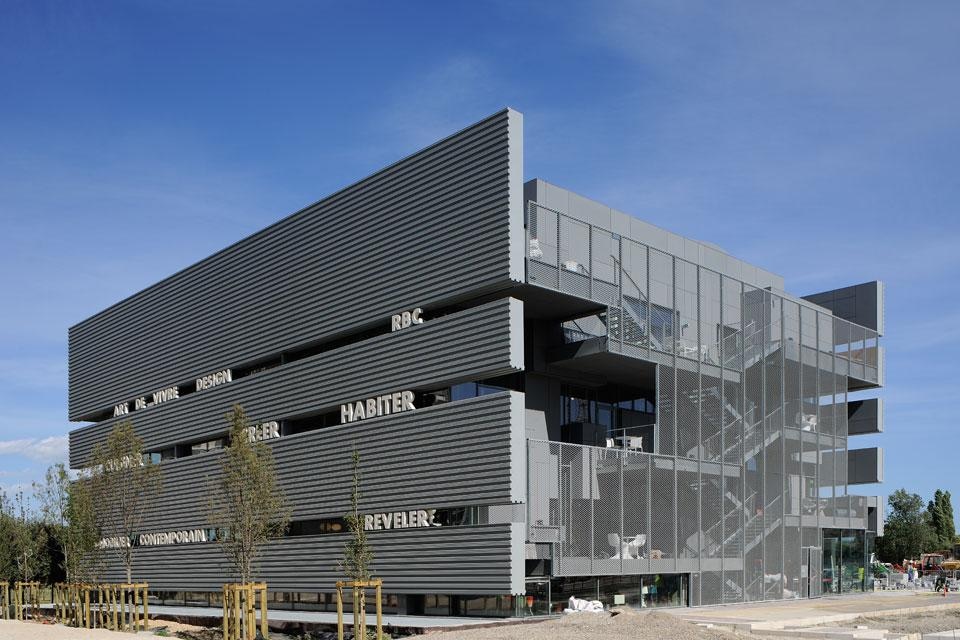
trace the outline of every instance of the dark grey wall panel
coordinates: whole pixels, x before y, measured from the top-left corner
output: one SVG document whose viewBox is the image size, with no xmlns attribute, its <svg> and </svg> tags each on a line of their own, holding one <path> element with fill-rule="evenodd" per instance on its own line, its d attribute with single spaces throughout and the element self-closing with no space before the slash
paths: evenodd
<svg viewBox="0 0 960 640">
<path fill-rule="evenodd" d="M 387 323 L 390 314 L 419 305 L 428 308 L 523 281 L 522 178 L 522 115 L 506 109 L 331 196 L 259 232 L 72 327 L 69 336 L 69 416 L 81 420 L 129 399 L 214 371 L 380 322 Z"/>
<path fill-rule="evenodd" d="M 404 389 L 430 388 L 454 381 L 490 377 L 523 369 L 522 302 L 511 298 L 503 298 L 396 332 L 383 335 L 326 352 L 220 386 L 70 432 L 70 463 L 76 469 L 88 463 L 95 444 L 105 438 L 116 422 L 129 418 L 149 450 L 158 450 L 175 443 L 214 437 L 228 430 L 224 416 L 236 402 L 243 404 L 252 420 L 274 420 L 323 409 L 338 409 L 340 403 Z"/>
<path fill-rule="evenodd" d="M 274 452 L 280 484 L 292 506 L 294 520 L 343 516 L 349 508 L 352 450 L 355 445 L 362 456 L 363 492 L 362 510 L 369 513 L 473 505 L 505 504 L 523 498 L 514 494 L 511 484 L 511 470 L 525 463 L 525 449 L 514 450 L 511 442 L 514 432 L 523 434 L 523 396 L 518 392 L 506 392 L 281 438 L 268 443 Z M 163 492 L 149 505 L 140 532 L 159 532 L 206 527 L 207 500 L 220 475 L 221 451 L 163 462 Z"/>
<path fill-rule="evenodd" d="M 848 476 L 847 480 L 849 485 L 870 484 L 883 482 L 884 474 L 883 449 L 878 447 L 851 449 L 847 451 L 848 460 L 847 469 Z"/>
<path fill-rule="evenodd" d="M 473 527 L 459 527 L 371 532 L 369 538 L 374 550 L 373 566 L 376 576 L 384 580 L 384 592 L 391 593 L 505 594 L 518 593 L 523 581 L 523 561 L 513 553 L 513 542 L 524 525 L 502 524 Z M 311 591 L 333 591 L 335 580 L 344 579 L 336 567 L 343 556 L 344 535 L 289 538 L 275 541 L 266 546 L 260 560 L 258 578 L 268 581 L 270 590 Z M 177 546 L 138 548 L 135 553 L 134 580 L 148 580 L 151 590 L 220 590 L 224 582 L 231 581 L 230 566 L 216 543 L 197 543 Z M 110 569 L 104 577 L 108 581 L 121 582 L 125 579 L 120 563 L 111 555 Z"/>
<path fill-rule="evenodd" d="M 847 405 L 848 413 L 848 435 L 874 434 L 883 432 L 883 401 L 879 398 L 849 401 Z"/>
<path fill-rule="evenodd" d="M 859 325 L 872 329 L 883 335 L 885 311 L 884 306 L 884 285 L 882 281 L 869 282 L 803 296 L 804 299 L 829 309 L 837 316 Z"/>
</svg>

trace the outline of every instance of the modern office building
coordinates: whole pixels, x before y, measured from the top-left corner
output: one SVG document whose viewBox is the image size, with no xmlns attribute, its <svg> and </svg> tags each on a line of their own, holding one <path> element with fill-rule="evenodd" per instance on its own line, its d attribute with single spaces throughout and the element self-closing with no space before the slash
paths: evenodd
<svg viewBox="0 0 960 640">
<path fill-rule="evenodd" d="M 208 489 L 217 474 L 231 406 L 240 402 L 259 426 L 254 435 L 271 446 L 293 514 L 288 534 L 267 544 L 258 565 L 278 607 L 328 608 L 344 543 L 352 448 L 360 449 L 365 474 L 363 508 L 390 612 L 456 615 L 523 615 L 556 611 L 572 595 L 637 606 L 686 606 L 805 597 L 862 589 L 872 538 L 882 526 L 882 504 L 850 492 L 849 486 L 882 480 L 881 450 L 850 448 L 849 437 L 882 430 L 882 407 L 877 399 L 848 400 L 848 394 L 882 385 L 883 288 L 875 282 L 802 297 L 787 294 L 781 277 L 733 257 L 712 244 L 682 237 L 538 179 L 523 181 L 523 115 L 506 109 L 304 209 L 77 324 L 69 334 L 69 416 L 85 424 L 70 433 L 70 465 L 88 466 L 94 446 L 120 421 L 130 420 L 164 475 L 164 487 L 135 539 L 135 578 L 148 581 L 156 601 L 213 604 L 230 568 L 205 518 Z M 783 250 L 805 259 L 800 247 L 784 238 Z M 120 580 L 123 571 L 114 561 L 104 578 Z"/>
</svg>

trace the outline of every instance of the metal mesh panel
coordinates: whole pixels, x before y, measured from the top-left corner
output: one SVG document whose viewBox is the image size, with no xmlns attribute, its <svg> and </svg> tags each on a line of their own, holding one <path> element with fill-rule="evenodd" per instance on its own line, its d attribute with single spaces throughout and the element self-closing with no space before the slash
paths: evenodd
<svg viewBox="0 0 960 640">
<path fill-rule="evenodd" d="M 675 546 L 676 542 L 675 483 L 673 464 L 673 459 L 654 457 L 653 462 L 651 486 L 651 529 L 650 533 L 651 563 L 651 570 L 656 570 L 665 566 L 661 559 L 676 558 Z"/>
<path fill-rule="evenodd" d="M 802 432 L 788 428 L 784 433 L 785 490 L 784 515 L 801 516 L 801 505 L 803 497 L 803 487 L 801 475 L 802 442 L 801 438 Z"/>
<path fill-rule="evenodd" d="M 762 371 L 760 366 L 755 365 L 750 367 L 745 373 L 745 383 L 744 387 L 745 393 L 744 430 L 744 457 L 748 459 L 758 453 L 762 452 L 764 437 L 762 425 Z"/>
<path fill-rule="evenodd" d="M 622 298 L 620 302 L 623 307 L 624 341 L 635 345 L 644 346 L 648 344 L 650 332 L 647 271 L 647 247 L 622 237 L 621 241 L 622 271 L 620 275 L 622 284 Z"/>
<path fill-rule="evenodd" d="M 743 302 L 742 283 L 727 277 L 722 277 L 721 282 L 723 302 L 723 329 L 722 346 L 724 366 L 736 370 L 741 370 L 743 366 L 743 351 L 742 308 Z"/>
<path fill-rule="evenodd" d="M 705 571 L 701 573 L 701 605 L 715 605 L 722 604 L 724 595 L 723 588 L 723 575 L 722 571 Z"/>
<path fill-rule="evenodd" d="M 848 379 L 844 376 L 835 376 L 836 385 L 835 406 L 835 432 L 838 437 L 846 437 L 848 434 L 847 393 L 847 385 Z"/>
<path fill-rule="evenodd" d="M 592 226 L 591 235 L 591 257 L 590 270 L 595 282 L 604 282 L 613 285 L 619 285 L 619 269 L 616 264 L 619 260 L 619 240 L 614 238 L 611 232 Z"/>
<path fill-rule="evenodd" d="M 743 583 L 744 573 L 742 570 L 724 569 L 723 574 L 723 603 L 735 603 L 744 601 L 745 597 Z"/>
<path fill-rule="evenodd" d="M 720 285 L 720 275 L 705 268 L 699 268 L 699 305 L 701 356 L 704 362 L 714 365 L 720 365 L 721 314 Z"/>
<path fill-rule="evenodd" d="M 558 269 L 554 266 L 549 265 L 531 259 L 528 263 L 528 268 L 527 275 L 529 282 L 539 284 L 543 286 L 556 289 L 558 286 Z"/>
<path fill-rule="evenodd" d="M 784 316 L 784 366 L 783 377 L 784 399 L 784 422 L 787 427 L 801 428 L 808 431 L 816 429 L 816 417 L 804 420 L 802 415 L 801 394 L 801 356 L 799 332 L 799 305 L 786 299 L 783 304 Z"/>
<path fill-rule="evenodd" d="M 834 318 L 834 334 L 835 352 L 839 355 L 846 359 L 850 359 L 850 330 L 851 324 L 838 318 Z"/>
<path fill-rule="evenodd" d="M 689 603 L 690 607 L 701 606 L 701 573 L 692 573 L 690 576 Z"/>
<path fill-rule="evenodd" d="M 558 231 L 558 215 L 555 211 L 530 203 L 528 214 L 528 230 L 529 238 L 527 254 L 531 259 L 540 261 L 550 265 L 557 265 L 558 249 L 557 235 Z"/>
<path fill-rule="evenodd" d="M 678 258 L 675 262 L 676 274 L 675 305 L 677 312 L 677 355 L 687 358 L 700 359 L 700 351 L 698 306 L 699 298 L 698 293 L 697 270 L 696 265 Z"/>
<path fill-rule="evenodd" d="M 577 296 L 586 298 L 590 297 L 591 289 L 591 282 L 589 276 L 573 269 L 579 269 L 585 271 L 585 268 L 576 261 L 570 260 L 562 262 L 559 271 L 559 276 L 560 290 L 571 294 Z"/>
<path fill-rule="evenodd" d="M 633 554 L 628 554 L 623 560 L 623 573 L 640 573 L 649 570 L 650 544 L 649 532 L 650 528 L 649 522 L 650 514 L 649 507 L 650 455 L 626 452 L 623 474 L 623 533 L 626 539 L 632 539 L 637 547 L 639 558 L 629 557 Z M 639 536 L 643 536 L 643 543 L 640 544 Z"/>
<path fill-rule="evenodd" d="M 673 352 L 674 326 L 673 258 L 667 254 L 651 248 L 649 252 L 649 268 L 650 332 L 651 348 L 666 352 Z"/>
<path fill-rule="evenodd" d="M 701 467 L 700 480 L 701 518 L 700 555 L 704 558 L 722 558 L 724 547 L 724 517 L 722 491 L 723 485 L 723 478 L 720 465 L 705 463 Z"/>
<path fill-rule="evenodd" d="M 658 453 L 666 455 L 674 455 L 676 443 L 675 424 L 675 414 L 676 408 L 674 391 L 675 387 L 674 380 L 675 368 L 660 365 L 657 369 L 658 373 L 657 392 L 657 426 L 658 432 L 656 445 Z"/>
<path fill-rule="evenodd" d="M 724 544 L 723 554 L 724 558 L 737 559 L 742 558 L 743 546 L 743 516 L 744 516 L 742 467 L 725 466 L 723 480 L 723 496 L 724 524 L 723 528 Z"/>
<path fill-rule="evenodd" d="M 621 558 L 625 555 L 623 547 L 622 502 L 622 457 L 622 450 L 591 448 L 593 476 L 592 486 L 594 490 L 591 503 L 593 510 L 592 531 L 593 529 L 592 573 L 600 575 L 612 575 L 621 573 Z"/>
<path fill-rule="evenodd" d="M 764 355 L 765 367 L 765 429 L 767 433 L 778 432 L 782 429 L 783 424 L 782 363 L 783 354 L 781 349 L 782 337 L 782 329 L 780 300 L 779 296 L 767 294 L 765 306 Z"/>
<path fill-rule="evenodd" d="M 834 349 L 834 345 L 833 322 L 834 316 L 827 313 L 817 312 L 818 322 L 818 347 L 819 351 L 829 354 L 833 353 Z"/>
<path fill-rule="evenodd" d="M 801 306 L 801 340 L 802 346 L 817 349 L 817 312 L 812 308 L 805 306 Z"/>
<path fill-rule="evenodd" d="M 864 352 L 865 328 L 855 325 L 850 325 L 851 336 L 850 349 L 851 370 L 850 371 L 851 375 L 862 379 L 864 375 L 864 370 L 863 366 L 865 361 Z"/>
<path fill-rule="evenodd" d="M 559 221 L 559 266 L 571 273 L 577 273 L 589 276 L 591 262 L 590 257 L 590 225 L 561 214 Z"/>
<path fill-rule="evenodd" d="M 778 599 L 782 597 L 784 585 L 782 547 L 783 525 L 780 496 L 775 500 L 769 501 L 765 514 L 764 569 L 765 599 Z M 768 494 L 778 490 L 781 478 L 779 474 L 768 473 L 767 478 Z"/>
<path fill-rule="evenodd" d="M 688 371 L 682 368 L 678 367 L 676 372 L 677 376 L 676 385 L 676 403 L 677 455 L 697 459 L 701 441 L 699 430 L 700 404 L 699 376 L 696 371 Z"/>
<path fill-rule="evenodd" d="M 783 554 L 783 569 L 785 578 L 783 598 L 794 598 L 801 597 L 801 592 L 806 590 L 802 588 L 801 573 L 801 557 L 800 528 L 796 526 L 784 526 L 783 533 L 784 537 Z"/>
<path fill-rule="evenodd" d="M 561 445 L 560 479 L 562 507 L 563 541 L 561 548 L 561 567 L 563 575 L 584 575 L 592 572 L 592 557 L 593 537 L 591 533 L 592 519 L 591 497 L 593 493 L 592 482 L 592 457 L 590 448 Z"/>
<path fill-rule="evenodd" d="M 745 587 L 748 601 L 763 600 L 763 543 L 764 521 L 763 482 L 763 456 L 761 450 L 747 459 L 745 470 L 746 476 L 744 507 L 744 555 Z"/>
<path fill-rule="evenodd" d="M 822 594 L 822 549 L 815 547 L 809 549 L 809 597 L 820 597 Z"/>
<path fill-rule="evenodd" d="M 801 534 L 802 539 L 801 542 L 803 547 L 807 547 L 820 546 L 821 542 L 820 537 L 820 531 L 817 527 L 802 527 Z"/>
<path fill-rule="evenodd" d="M 695 558 L 699 556 L 700 543 L 699 538 L 699 480 L 696 463 L 677 459 L 677 541 L 678 557 L 685 558 Z"/>
<path fill-rule="evenodd" d="M 561 524 L 560 511 L 560 444 L 535 441 L 528 441 L 528 474 L 527 479 L 528 493 L 527 514 L 528 530 L 527 539 L 532 542 L 560 542 L 559 532 Z"/>
<path fill-rule="evenodd" d="M 833 373 L 820 371 L 818 376 L 817 354 L 814 350 L 804 347 L 802 351 L 802 361 L 801 390 L 802 394 L 801 409 L 801 424 L 812 425 L 814 430 L 828 434 L 833 434 L 833 415 L 831 406 L 833 401 L 833 386 L 832 381 Z"/>
<path fill-rule="evenodd" d="M 700 408 L 700 418 L 701 440 L 703 459 L 709 461 L 723 461 L 723 447 L 722 434 L 724 405 L 722 395 L 721 380 L 717 377 L 708 375 L 704 373 L 701 377 Z"/>
<path fill-rule="evenodd" d="M 724 381 L 723 417 L 724 421 L 724 431 L 723 435 L 724 449 L 724 461 L 733 464 L 742 464 L 744 460 L 742 443 L 743 439 L 743 387 L 740 382 Z"/>
</svg>

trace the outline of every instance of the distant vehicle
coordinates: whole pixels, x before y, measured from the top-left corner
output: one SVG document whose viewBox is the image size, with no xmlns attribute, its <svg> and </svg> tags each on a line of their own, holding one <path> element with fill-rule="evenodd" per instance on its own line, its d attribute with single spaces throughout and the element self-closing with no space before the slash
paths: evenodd
<svg viewBox="0 0 960 640">
<path fill-rule="evenodd" d="M 920 561 L 920 568 L 924 574 L 940 571 L 944 560 L 944 555 L 941 553 L 927 553 L 921 554 Z"/>
</svg>

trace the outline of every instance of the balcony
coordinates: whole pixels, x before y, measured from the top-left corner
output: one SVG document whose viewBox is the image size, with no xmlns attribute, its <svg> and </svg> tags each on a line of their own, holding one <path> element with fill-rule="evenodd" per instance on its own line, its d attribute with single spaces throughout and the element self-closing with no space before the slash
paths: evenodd
<svg viewBox="0 0 960 640">
<path fill-rule="evenodd" d="M 527 283 L 573 296 L 607 308 L 596 314 L 590 328 L 565 326 L 568 343 L 604 336 L 606 350 L 634 357 L 663 361 L 663 356 L 675 357 L 679 364 L 688 361 L 741 371 L 780 348 L 787 347 L 786 357 L 798 361 L 805 347 L 834 357 L 827 368 L 849 378 L 848 389 L 857 390 L 879 386 L 883 384 L 883 355 L 876 330 L 856 324 L 818 308 L 811 303 L 755 286 L 532 202 L 527 203 Z"/>
</svg>

